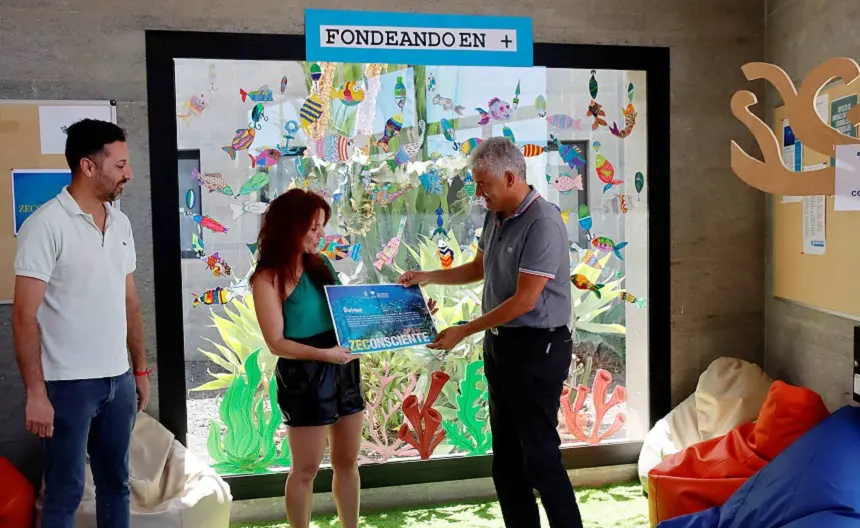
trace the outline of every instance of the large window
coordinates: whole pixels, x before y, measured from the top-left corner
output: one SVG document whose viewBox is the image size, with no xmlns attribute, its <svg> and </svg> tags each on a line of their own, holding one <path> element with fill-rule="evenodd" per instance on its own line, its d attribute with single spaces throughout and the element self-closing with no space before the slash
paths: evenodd
<svg viewBox="0 0 860 528">
<path fill-rule="evenodd" d="M 560 210 L 569 232 L 575 354 L 561 400 L 558 427 L 565 448 L 589 449 L 640 442 L 653 421 L 652 294 L 665 299 L 665 290 L 653 293 L 654 274 L 649 225 L 649 84 L 644 70 L 467 67 L 256 60 L 175 58 L 176 150 L 195 154 L 174 156 L 180 199 L 178 219 L 155 224 L 181 226 L 179 234 L 156 234 L 156 246 L 177 242 L 184 258 L 176 276 L 171 265 L 163 263 L 159 300 L 159 364 L 174 370 L 161 373 L 161 399 L 179 393 L 165 382 L 179 364 L 175 357 L 161 359 L 168 339 L 179 342 L 161 326 L 167 317 L 181 316 L 184 388 L 184 415 L 170 410 L 190 449 L 227 476 L 288 472 L 291 456 L 274 395 L 273 371 L 275 362 L 260 333 L 247 280 L 254 266 L 254 245 L 266 203 L 293 186 L 323 194 L 334 210 L 326 233 L 338 243 L 330 255 L 343 283 L 391 282 L 405 270 L 457 266 L 473 258 L 486 211 L 475 196 L 467 159 L 470 149 L 490 136 L 509 136 L 526 154 L 529 183 Z M 367 408 L 361 462 L 368 465 L 420 460 L 419 453 L 400 438 L 403 400 L 412 393 L 421 401 L 434 383 L 434 371 L 450 376 L 433 406 L 441 415 L 445 437 L 429 457 L 453 459 L 491 454 L 486 385 L 482 365 L 482 336 L 475 335 L 443 358 L 423 348 L 366 355 L 361 360 Z M 441 306 L 435 320 L 439 329 L 480 315 L 481 283 L 466 287 L 429 286 L 424 291 Z M 398 234 L 402 240 L 393 262 L 382 262 L 376 254 Z M 164 292 L 167 273 L 179 291 Z M 156 250 L 156 257 L 176 254 L 170 248 Z M 181 312 L 166 298 L 181 300 Z"/>
</svg>

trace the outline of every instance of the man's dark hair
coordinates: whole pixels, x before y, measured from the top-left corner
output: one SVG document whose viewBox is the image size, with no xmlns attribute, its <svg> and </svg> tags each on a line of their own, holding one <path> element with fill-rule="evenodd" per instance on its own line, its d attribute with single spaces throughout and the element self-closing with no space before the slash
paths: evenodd
<svg viewBox="0 0 860 528">
<path fill-rule="evenodd" d="M 118 126 L 109 122 L 91 119 L 83 119 L 73 124 L 67 128 L 67 137 L 65 149 L 66 160 L 73 173 L 79 170 L 81 160 L 101 153 L 106 145 L 119 141 L 126 142 L 125 132 Z"/>
</svg>

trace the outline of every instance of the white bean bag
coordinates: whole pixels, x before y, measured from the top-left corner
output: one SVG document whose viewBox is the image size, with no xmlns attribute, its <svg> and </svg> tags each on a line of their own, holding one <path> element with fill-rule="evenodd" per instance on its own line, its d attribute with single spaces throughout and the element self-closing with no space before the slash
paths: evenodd
<svg viewBox="0 0 860 528">
<path fill-rule="evenodd" d="M 638 471 L 641 483 L 647 493 L 648 487 L 648 472 L 656 466 L 665 458 L 699 442 L 724 435 L 740 424 L 755 421 L 773 380 L 756 365 L 737 358 L 724 357 L 716 360 L 701 374 L 695 391 L 665 417 L 659 420 L 645 437 L 638 461 Z"/>
<path fill-rule="evenodd" d="M 172 433 L 157 421 L 145 413 L 139 413 L 132 436 L 130 451 L 131 525 L 135 528 L 229 528 L 232 496 L 228 485 L 218 474 L 175 439 Z M 76 514 L 76 528 L 97 528 L 96 515 L 95 488 L 88 462 L 86 472 L 86 482 L 82 502 Z M 40 512 L 41 499 L 36 509 Z"/>
</svg>

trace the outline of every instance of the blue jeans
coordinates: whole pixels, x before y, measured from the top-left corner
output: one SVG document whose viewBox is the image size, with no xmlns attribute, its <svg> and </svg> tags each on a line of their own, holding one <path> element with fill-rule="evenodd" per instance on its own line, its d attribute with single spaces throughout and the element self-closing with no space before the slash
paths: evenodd
<svg viewBox="0 0 860 528">
<path fill-rule="evenodd" d="M 129 444 L 137 412 L 136 384 L 130 371 L 122 375 L 110 378 L 46 382 L 48 396 L 55 410 L 53 436 L 43 441 L 46 461 L 45 474 L 45 490 L 42 511 L 42 528 L 74 528 L 74 518 L 84 492 L 86 456 L 88 452 L 96 491 L 97 524 L 99 528 L 128 528 L 130 523 Z"/>
</svg>

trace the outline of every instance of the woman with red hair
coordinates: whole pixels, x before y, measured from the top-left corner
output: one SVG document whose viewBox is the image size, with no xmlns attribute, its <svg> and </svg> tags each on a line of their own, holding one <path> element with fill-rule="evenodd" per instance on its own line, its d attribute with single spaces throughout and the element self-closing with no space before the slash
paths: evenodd
<svg viewBox="0 0 860 528">
<path fill-rule="evenodd" d="M 330 206 L 317 194 L 294 188 L 273 200 L 264 215 L 258 241 L 258 262 L 251 280 L 256 313 L 265 340 L 272 354 L 278 357 L 276 371 L 278 403 L 289 429 L 288 438 L 292 460 L 285 491 L 286 508 L 290 526 L 300 528 L 309 527 L 312 507 L 313 485 L 325 448 L 327 437 L 330 444 L 330 458 L 334 476 L 332 486 L 341 526 L 351 528 L 358 527 L 360 484 L 357 462 L 362 434 L 364 402 L 361 389 L 359 356 L 338 345 L 323 286 L 340 283 L 331 262 L 319 252 L 319 246 L 331 214 Z"/>
</svg>

